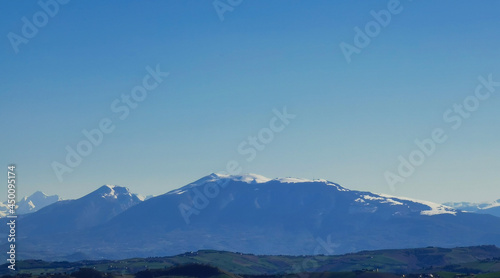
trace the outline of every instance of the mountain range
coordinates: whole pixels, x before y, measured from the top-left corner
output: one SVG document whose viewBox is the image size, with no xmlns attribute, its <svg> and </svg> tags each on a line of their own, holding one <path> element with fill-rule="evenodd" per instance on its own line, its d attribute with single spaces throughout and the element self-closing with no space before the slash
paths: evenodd
<svg viewBox="0 0 500 278">
<path fill-rule="evenodd" d="M 494 215 L 498 217 L 500 217 L 500 199 L 497 200 L 492 202 L 477 203 L 467 202 L 451 202 L 445 203 L 443 204 L 463 211 L 485 214 L 489 214 Z"/>
<path fill-rule="evenodd" d="M 145 200 L 123 187 L 107 185 L 77 200 L 58 201 L 39 210 L 19 217 L 18 240 L 23 243 L 18 246 L 18 256 L 23 259 L 66 260 L 97 259 L 115 259 L 172 255 L 203 249 L 221 250 L 256 254 L 279 255 L 343 254 L 364 250 L 412 248 L 431 246 L 450 247 L 492 244 L 500 246 L 500 218 L 491 215 L 466 212 L 440 204 L 360 191 L 350 190 L 330 181 L 289 178 L 270 179 L 252 174 L 235 176 L 211 174 L 176 190 Z M 0 236 L 5 239 L 7 231 L 4 227 Z"/>
</svg>

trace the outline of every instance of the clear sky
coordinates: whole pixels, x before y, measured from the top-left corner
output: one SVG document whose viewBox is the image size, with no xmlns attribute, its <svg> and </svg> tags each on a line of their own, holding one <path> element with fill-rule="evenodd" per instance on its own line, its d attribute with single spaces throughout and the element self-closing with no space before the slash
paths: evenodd
<svg viewBox="0 0 500 278">
<path fill-rule="evenodd" d="M 0 68 L 1 165 L 0 178 L 6 182 L 7 164 L 16 162 L 20 197 L 38 190 L 68 198 L 76 198 L 106 184 L 123 185 L 142 195 L 161 194 L 184 185 L 212 172 L 225 171 L 227 161 L 236 160 L 244 171 L 271 177 L 327 178 L 348 188 L 436 201 L 486 201 L 500 198 L 500 86 L 465 118 L 457 129 L 452 128 L 458 119 L 445 121 L 443 114 L 457 104 L 474 95 L 479 76 L 500 81 L 500 1 L 401 1 L 385 27 L 378 23 L 380 30 L 347 61 L 340 46 L 342 42 L 355 47 L 356 28 L 375 27 L 372 11 L 388 10 L 391 1 L 252 1 L 220 0 L 218 8 L 236 5 L 219 16 L 212 1 L 81 1 L 49 6 L 54 16 L 43 17 L 44 9 L 35 1 L 8 1 L 3 3 L 0 20 Z M 442 128 L 447 137 L 404 182 L 397 183 L 392 190 L 384 176 L 387 171 L 398 174 L 399 156 L 408 157 L 416 149 L 415 140 L 429 138 L 435 128 Z M 74 149 L 85 137 L 81 130 L 98 128 L 101 120 L 109 117 L 114 128 L 71 172 L 64 173 L 60 182 L 53 169 L 54 160 L 64 165 L 68 146 Z M 171 73 L 121 120 L 122 113 L 113 112 L 111 104 L 142 83 L 148 68 L 156 69 Z M 251 136 L 257 136 L 275 116 L 273 109 L 282 110 L 297 116 L 248 162 L 249 154 L 240 154 L 237 147 Z M 25 21 L 41 25 L 34 34 Z M 0 193 L 3 201 L 6 197 L 6 186 Z"/>
</svg>

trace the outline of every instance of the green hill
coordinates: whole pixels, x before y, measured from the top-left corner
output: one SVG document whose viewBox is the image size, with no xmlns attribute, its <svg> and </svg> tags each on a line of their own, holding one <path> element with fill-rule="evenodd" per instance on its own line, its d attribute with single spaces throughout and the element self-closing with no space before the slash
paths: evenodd
<svg viewBox="0 0 500 278">
<path fill-rule="evenodd" d="M 109 260 L 97 261 L 62 262 L 48 262 L 37 260 L 18 261 L 17 266 L 21 273 L 29 273 L 35 275 L 43 273 L 71 273 L 83 268 L 90 268 L 105 273 L 112 273 L 122 275 L 140 273 L 144 271 L 151 274 L 160 273 L 174 267 L 189 265 L 188 269 L 198 266 L 212 266 L 220 271 L 214 277 L 236 277 L 233 273 L 243 276 L 256 275 L 281 275 L 303 273 L 323 273 L 334 272 L 339 276 L 341 271 L 345 275 L 337 277 L 358 277 L 353 275 L 357 271 L 363 271 L 364 275 L 376 275 L 373 273 L 394 273 L 398 274 L 421 273 L 473 273 L 477 274 L 484 273 L 500 272 L 500 249 L 494 246 L 476 246 L 474 247 L 463 247 L 450 249 L 433 247 L 413 249 L 366 251 L 350 254 L 331 256 L 260 256 L 220 251 L 204 250 L 197 252 L 190 252 L 175 256 L 146 258 L 137 258 L 113 261 Z M 0 275 L 8 274 L 8 270 L 5 264 L 0 270 Z"/>
</svg>

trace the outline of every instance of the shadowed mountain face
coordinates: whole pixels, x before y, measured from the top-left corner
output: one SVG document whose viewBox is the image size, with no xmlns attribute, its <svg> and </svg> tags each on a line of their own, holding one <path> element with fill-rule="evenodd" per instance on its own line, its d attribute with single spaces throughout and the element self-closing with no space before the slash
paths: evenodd
<svg viewBox="0 0 500 278">
<path fill-rule="evenodd" d="M 448 247 L 487 244 L 500 244 L 500 218 L 488 215 L 465 213 L 438 204 L 345 189 L 334 183 L 323 180 L 308 180 L 289 178 L 271 180 L 258 175 L 228 176 L 212 174 L 184 187 L 142 202 L 134 195 L 119 187 L 105 187 L 77 200 L 56 203 L 24 218 L 23 243 L 19 250 L 21 257 L 42 258 L 52 260 L 78 254 L 74 259 L 85 258 L 116 258 L 170 255 L 202 249 L 214 249 L 259 254 L 337 254 L 372 249 L 403 248 L 434 246 Z"/>
</svg>

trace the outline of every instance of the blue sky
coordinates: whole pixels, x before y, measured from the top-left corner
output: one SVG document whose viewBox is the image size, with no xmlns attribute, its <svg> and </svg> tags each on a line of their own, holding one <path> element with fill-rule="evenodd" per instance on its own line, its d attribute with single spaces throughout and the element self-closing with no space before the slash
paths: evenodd
<svg viewBox="0 0 500 278">
<path fill-rule="evenodd" d="M 243 1 L 220 20 L 212 1 L 121 1 L 121 5 L 100 1 L 70 2 L 59 6 L 59 11 L 15 52 L 8 37 L 9 32 L 22 35 L 23 17 L 31 21 L 42 8 L 36 1 L 6 1 L 2 14 L 0 53 L 2 73 L 0 80 L 1 165 L 17 163 L 19 196 L 39 190 L 67 198 L 76 198 L 104 184 L 119 184 L 144 195 L 165 193 L 210 173 L 224 171 L 229 160 L 239 161 L 243 172 L 257 173 L 271 178 L 288 176 L 328 179 L 349 188 L 436 201 L 486 201 L 500 198 L 498 187 L 500 159 L 500 87 L 455 131 L 443 119 L 443 113 L 473 94 L 480 75 L 500 81 L 500 66 L 498 1 L 444 1 L 400 1 L 401 12 L 392 15 L 389 23 L 348 63 L 339 46 L 342 42 L 354 44 L 355 27 L 361 28 L 374 19 L 370 12 L 386 9 L 389 1 Z M 396 172 L 400 156 L 407 157 L 415 148 L 415 139 L 430 138 L 433 128 L 442 128 L 448 136 L 414 173 L 392 191 L 383 175 L 388 171 Z M 67 145 L 74 148 L 84 137 L 82 129 L 95 129 L 102 118 L 110 118 L 116 127 L 81 163 L 59 181 L 51 165 L 55 161 L 64 163 Z M 283 107 L 296 116 L 250 163 L 237 150 L 240 143 L 269 125 L 274 109 L 282 111 Z M 110 108 L 111 103 L 141 83 L 150 66 L 171 74 L 122 120 Z M 0 176 L 6 178 L 5 169 Z"/>
</svg>

